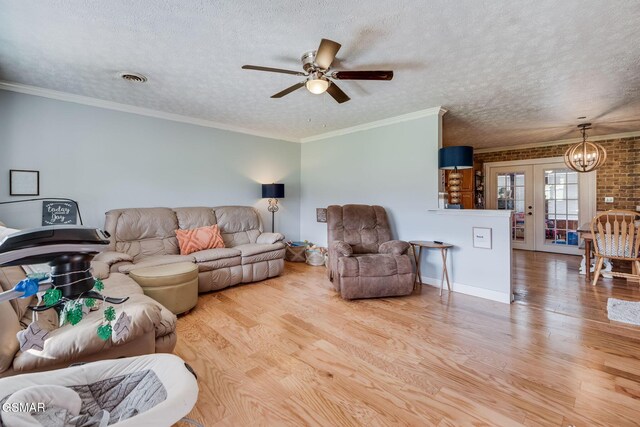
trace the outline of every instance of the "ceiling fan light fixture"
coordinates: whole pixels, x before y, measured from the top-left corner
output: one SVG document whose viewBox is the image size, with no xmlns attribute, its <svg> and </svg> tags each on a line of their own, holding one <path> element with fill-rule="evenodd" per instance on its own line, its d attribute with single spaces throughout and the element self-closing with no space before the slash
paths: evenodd
<svg viewBox="0 0 640 427">
<path fill-rule="evenodd" d="M 321 94 L 325 92 L 328 88 L 330 84 L 329 80 L 321 74 L 317 73 L 313 73 L 306 82 L 305 85 L 308 91 L 314 94 Z"/>
</svg>

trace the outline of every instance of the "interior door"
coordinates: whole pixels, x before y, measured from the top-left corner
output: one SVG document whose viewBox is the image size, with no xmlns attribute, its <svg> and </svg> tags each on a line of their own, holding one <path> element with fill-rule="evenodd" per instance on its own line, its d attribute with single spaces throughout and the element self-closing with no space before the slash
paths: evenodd
<svg viewBox="0 0 640 427">
<path fill-rule="evenodd" d="M 487 192 L 486 202 L 489 209 L 508 210 L 513 210 L 512 223 L 512 247 L 516 249 L 535 250 L 534 216 L 533 165 L 515 166 L 491 167 L 489 175 L 489 185 L 486 186 Z"/>
</svg>

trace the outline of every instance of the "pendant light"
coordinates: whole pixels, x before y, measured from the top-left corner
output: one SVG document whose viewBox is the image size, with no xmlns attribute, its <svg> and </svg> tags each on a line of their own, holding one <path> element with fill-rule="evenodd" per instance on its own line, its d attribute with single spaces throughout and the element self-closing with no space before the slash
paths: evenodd
<svg viewBox="0 0 640 427">
<path fill-rule="evenodd" d="M 566 165 L 573 170 L 582 173 L 589 172 L 597 169 L 605 163 L 607 155 L 606 150 L 598 143 L 586 141 L 586 131 L 591 128 L 591 123 L 583 123 L 578 125 L 578 128 L 581 129 L 582 137 L 582 141 L 572 145 L 568 149 L 565 153 L 564 158 Z"/>
</svg>

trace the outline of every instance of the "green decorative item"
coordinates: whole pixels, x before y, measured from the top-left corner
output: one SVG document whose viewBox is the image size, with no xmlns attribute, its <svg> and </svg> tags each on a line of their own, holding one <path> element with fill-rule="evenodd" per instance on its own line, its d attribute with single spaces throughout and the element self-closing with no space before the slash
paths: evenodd
<svg viewBox="0 0 640 427">
<path fill-rule="evenodd" d="M 92 298 L 88 298 L 84 300 L 84 305 L 89 308 L 90 308 L 94 307 L 96 303 L 95 299 Z"/>
<path fill-rule="evenodd" d="M 97 334 L 100 339 L 104 341 L 106 341 L 111 337 L 112 333 L 112 328 L 111 324 L 102 324 L 104 325 L 100 325 L 97 329 Z"/>
<path fill-rule="evenodd" d="M 95 279 L 94 288 L 98 291 L 103 291 L 104 289 L 104 284 L 101 279 Z"/>
<path fill-rule="evenodd" d="M 55 288 L 51 288 L 47 290 L 46 290 L 43 297 L 43 300 L 46 305 L 49 306 L 56 304 L 61 298 L 62 297 L 62 293 L 59 289 Z"/>
<path fill-rule="evenodd" d="M 67 301 L 64 306 L 60 314 L 60 326 L 64 325 L 65 323 L 69 323 L 75 325 L 81 321 L 83 317 L 82 303 L 78 301 Z"/>
<path fill-rule="evenodd" d="M 81 321 L 83 317 L 82 306 L 81 304 L 77 303 L 75 303 L 71 308 L 67 310 L 66 317 L 66 319 L 70 324 L 75 325 Z"/>
<path fill-rule="evenodd" d="M 116 316 L 114 307 L 107 307 L 104 312 L 104 317 L 107 322 L 111 322 L 115 320 Z"/>
</svg>

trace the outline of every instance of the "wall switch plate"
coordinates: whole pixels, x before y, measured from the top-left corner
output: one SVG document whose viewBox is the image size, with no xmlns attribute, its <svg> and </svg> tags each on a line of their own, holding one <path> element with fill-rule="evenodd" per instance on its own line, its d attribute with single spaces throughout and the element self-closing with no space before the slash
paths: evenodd
<svg viewBox="0 0 640 427">
<path fill-rule="evenodd" d="M 638 206 L 636 206 L 636 211 L 640 212 L 640 205 Z"/>
<path fill-rule="evenodd" d="M 605 203 L 612 203 L 614 202 L 614 198 L 612 197 L 605 197 L 604 200 Z"/>
</svg>

